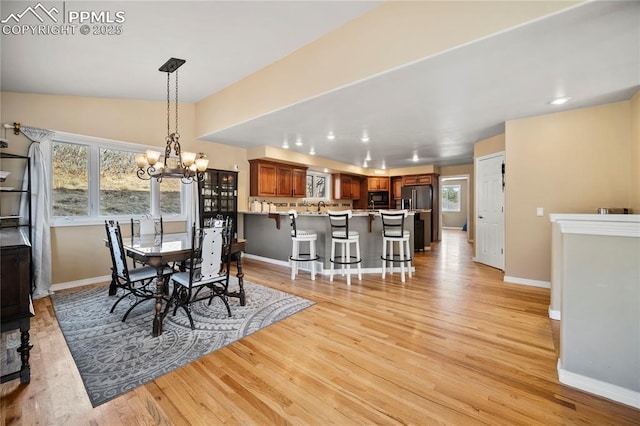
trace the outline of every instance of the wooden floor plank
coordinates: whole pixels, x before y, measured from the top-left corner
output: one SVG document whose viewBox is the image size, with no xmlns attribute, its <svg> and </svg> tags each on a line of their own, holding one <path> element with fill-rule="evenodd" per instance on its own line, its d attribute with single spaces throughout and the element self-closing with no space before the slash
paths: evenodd
<svg viewBox="0 0 640 426">
<path fill-rule="evenodd" d="M 640 411 L 560 384 L 556 372 L 559 340 L 559 323 L 548 319 L 549 290 L 504 283 L 502 272 L 472 261 L 472 248 L 462 231 L 444 230 L 442 242 L 432 245 L 432 250 L 414 255 L 415 275 L 402 283 L 398 272 L 381 280 L 380 274 L 365 274 L 360 282 L 356 277 L 348 287 L 343 276 L 337 276 L 332 284 L 324 275 L 312 282 L 304 271 L 292 282 L 288 268 L 246 259 L 245 279 L 313 300 L 317 304 L 307 309 L 100 406 L 92 409 L 75 365 L 61 333 L 49 298 L 35 300 L 36 317 L 32 320 L 32 382 L 24 387 L 16 380 L 1 385 L 0 421 L 5 425 L 42 424 L 64 425 L 87 424 L 105 425 L 292 424 L 407 424 L 640 425 Z"/>
</svg>

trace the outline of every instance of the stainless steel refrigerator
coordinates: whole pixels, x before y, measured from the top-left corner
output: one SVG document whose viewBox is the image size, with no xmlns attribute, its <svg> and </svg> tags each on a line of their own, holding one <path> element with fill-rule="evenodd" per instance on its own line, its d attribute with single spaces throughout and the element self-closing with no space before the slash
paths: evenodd
<svg viewBox="0 0 640 426">
<path fill-rule="evenodd" d="M 412 210 L 419 210 L 423 209 L 427 210 L 432 208 L 432 189 L 431 185 L 420 185 L 416 186 L 402 186 L 402 208 L 406 208 Z"/>
</svg>

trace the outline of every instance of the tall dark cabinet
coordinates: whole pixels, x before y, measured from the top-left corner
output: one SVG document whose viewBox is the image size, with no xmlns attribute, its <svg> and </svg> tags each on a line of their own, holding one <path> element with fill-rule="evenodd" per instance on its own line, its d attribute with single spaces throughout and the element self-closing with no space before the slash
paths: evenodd
<svg viewBox="0 0 640 426">
<path fill-rule="evenodd" d="M 32 313 L 31 303 L 32 279 L 31 210 L 31 166 L 29 157 L 2 152 L 0 152 L 0 168 L 11 168 L 15 174 L 8 181 L 4 175 L 0 180 L 0 328 L 0 332 L 5 333 L 18 329 L 20 330 L 20 343 L 16 350 L 20 356 L 19 366 L 8 362 L 7 373 L 1 376 L 0 382 L 20 378 L 21 383 L 28 383 L 30 379 L 29 355 L 31 349 L 29 332 Z M 26 217 L 19 217 L 20 198 L 25 196 L 27 201 Z M 27 182 L 26 189 L 22 189 L 22 177 L 26 170 Z M 15 371 L 9 370 L 15 366 Z"/>
<path fill-rule="evenodd" d="M 210 226 L 213 220 L 219 215 L 232 218 L 233 224 L 233 236 L 237 238 L 237 185 L 238 172 L 213 169 L 207 169 L 204 176 L 204 180 L 199 183 L 200 226 L 205 227 Z"/>
</svg>

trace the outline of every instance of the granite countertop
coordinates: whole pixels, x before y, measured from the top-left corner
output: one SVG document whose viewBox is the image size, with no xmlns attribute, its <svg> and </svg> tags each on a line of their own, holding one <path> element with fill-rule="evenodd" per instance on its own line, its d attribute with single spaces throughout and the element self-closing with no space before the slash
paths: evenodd
<svg viewBox="0 0 640 426">
<path fill-rule="evenodd" d="M 354 217 L 361 216 L 367 216 L 370 214 L 377 216 L 379 216 L 379 210 L 362 210 L 356 209 L 352 211 Z M 269 212 L 238 211 L 239 213 L 246 214 L 260 215 L 277 214 L 283 216 L 288 216 L 288 211 L 280 211 L 268 213 Z M 320 216 L 327 217 L 328 215 L 325 210 L 318 213 L 315 211 L 309 211 L 307 212 L 298 212 L 298 216 Z M 431 212 L 431 210 L 417 210 L 413 211 L 409 211 L 408 214 L 412 215 L 416 213 L 427 212 Z"/>
</svg>

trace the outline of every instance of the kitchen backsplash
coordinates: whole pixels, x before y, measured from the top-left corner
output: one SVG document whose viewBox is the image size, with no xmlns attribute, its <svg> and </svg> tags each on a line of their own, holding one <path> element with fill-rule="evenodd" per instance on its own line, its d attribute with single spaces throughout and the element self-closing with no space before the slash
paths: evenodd
<svg viewBox="0 0 640 426">
<path fill-rule="evenodd" d="M 349 200 L 334 200 L 322 201 L 298 199 L 294 200 L 290 198 L 251 197 L 249 197 L 249 211 L 260 212 L 285 212 L 291 209 L 295 209 L 299 212 L 312 211 L 316 211 L 318 207 L 318 202 L 325 204 L 320 206 L 322 211 L 329 210 L 348 209 L 352 208 L 352 202 Z"/>
</svg>

